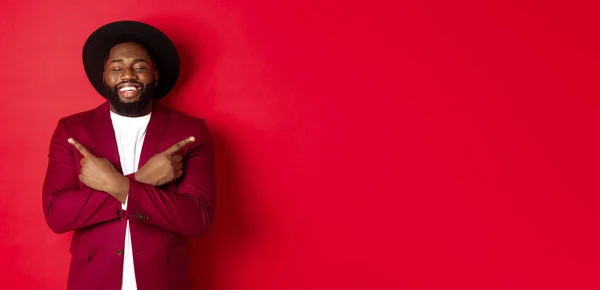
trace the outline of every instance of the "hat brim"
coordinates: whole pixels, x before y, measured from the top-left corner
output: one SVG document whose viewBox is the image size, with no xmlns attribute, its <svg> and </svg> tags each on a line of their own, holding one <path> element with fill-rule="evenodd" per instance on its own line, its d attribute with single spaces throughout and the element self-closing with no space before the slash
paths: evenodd
<svg viewBox="0 0 600 290">
<path fill-rule="evenodd" d="M 117 44 L 125 42 L 136 42 L 146 47 L 153 56 L 160 78 L 154 94 L 154 99 L 161 99 L 175 86 L 180 72 L 180 59 L 176 48 L 172 41 L 163 33 L 153 26 L 143 23 L 135 21 L 117 21 L 105 25 L 99 28 L 90 35 L 84 45 L 82 54 L 84 67 L 87 77 L 95 89 L 99 93 L 105 98 L 107 98 L 103 79 L 104 63 L 104 56 L 109 52 L 111 48 Z"/>
</svg>

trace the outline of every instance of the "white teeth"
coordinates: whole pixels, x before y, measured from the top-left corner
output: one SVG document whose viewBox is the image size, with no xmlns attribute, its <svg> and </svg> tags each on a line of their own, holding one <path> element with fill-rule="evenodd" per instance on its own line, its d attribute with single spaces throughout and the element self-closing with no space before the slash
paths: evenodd
<svg viewBox="0 0 600 290">
<path fill-rule="evenodd" d="M 120 91 L 134 91 L 138 89 L 135 87 L 123 87 L 118 90 Z"/>
</svg>

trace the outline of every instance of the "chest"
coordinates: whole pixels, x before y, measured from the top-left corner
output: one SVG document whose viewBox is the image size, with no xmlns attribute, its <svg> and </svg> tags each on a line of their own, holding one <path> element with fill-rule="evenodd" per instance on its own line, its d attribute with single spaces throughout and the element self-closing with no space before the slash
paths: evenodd
<svg viewBox="0 0 600 290">
<path fill-rule="evenodd" d="M 138 169 L 142 150 L 146 134 L 146 124 L 139 122 L 132 122 L 130 123 L 113 123 L 114 134 L 118 153 L 123 173 L 123 174 L 127 174 L 135 172 Z"/>
</svg>

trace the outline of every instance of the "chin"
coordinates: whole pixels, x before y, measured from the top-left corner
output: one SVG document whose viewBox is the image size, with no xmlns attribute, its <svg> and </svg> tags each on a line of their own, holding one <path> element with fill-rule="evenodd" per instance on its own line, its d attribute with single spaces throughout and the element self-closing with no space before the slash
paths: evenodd
<svg viewBox="0 0 600 290">
<path fill-rule="evenodd" d="M 131 97 L 127 97 L 119 96 L 119 100 L 124 103 L 132 103 L 140 100 L 140 96 L 138 95 Z"/>
<path fill-rule="evenodd" d="M 120 98 L 120 101 L 123 103 L 133 103 L 139 101 L 139 98 Z"/>
</svg>

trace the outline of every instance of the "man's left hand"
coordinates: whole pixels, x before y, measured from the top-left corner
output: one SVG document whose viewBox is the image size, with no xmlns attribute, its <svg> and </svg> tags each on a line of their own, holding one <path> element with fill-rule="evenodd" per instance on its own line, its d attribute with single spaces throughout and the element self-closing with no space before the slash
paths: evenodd
<svg viewBox="0 0 600 290">
<path fill-rule="evenodd" d="M 128 178 L 119 173 L 110 162 L 110 161 L 105 158 L 99 158 L 94 155 L 86 148 L 74 139 L 71 138 L 67 141 L 74 146 L 83 156 L 80 162 L 82 166 L 79 177 L 82 183 L 89 187 L 99 191 L 103 191 L 113 196 L 118 200 L 124 203 L 128 192 L 129 182 Z"/>
</svg>

